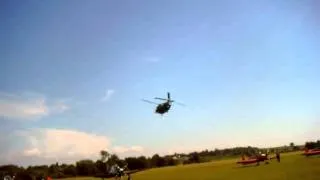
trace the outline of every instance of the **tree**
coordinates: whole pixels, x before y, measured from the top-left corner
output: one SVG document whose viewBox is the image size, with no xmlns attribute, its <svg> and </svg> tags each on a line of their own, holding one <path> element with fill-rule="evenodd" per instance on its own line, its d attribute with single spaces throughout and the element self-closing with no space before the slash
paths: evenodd
<svg viewBox="0 0 320 180">
<path fill-rule="evenodd" d="M 111 166 L 115 164 L 119 164 L 120 161 L 119 157 L 115 154 L 111 154 L 113 155 L 110 155 L 107 161 L 107 164 Z"/>
<path fill-rule="evenodd" d="M 125 159 L 126 163 L 128 164 L 128 168 L 131 170 L 142 169 L 144 169 L 148 167 L 148 163 L 146 158 L 143 156 L 137 158 L 133 157 L 129 157 Z"/>
<path fill-rule="evenodd" d="M 36 178 L 29 173 L 27 172 L 29 171 L 24 171 L 22 172 L 18 172 L 15 177 L 15 180 L 32 180 Z"/>
<path fill-rule="evenodd" d="M 177 164 L 178 162 L 171 156 L 166 156 L 164 157 L 165 161 L 165 165 L 168 166 L 172 166 Z"/>
<path fill-rule="evenodd" d="M 91 160 L 87 159 L 86 160 L 82 160 L 77 162 L 76 165 L 77 174 L 83 176 L 94 176 L 97 172 L 98 171 L 96 165 L 95 167 L 95 163 Z"/>
<path fill-rule="evenodd" d="M 110 153 L 104 150 L 101 150 L 100 152 L 101 160 L 102 162 L 106 162 L 109 158 L 110 157 Z"/>
<path fill-rule="evenodd" d="M 200 157 L 198 153 L 196 152 L 194 152 L 190 154 L 190 159 L 189 159 L 191 163 L 199 163 L 200 161 Z"/>
<path fill-rule="evenodd" d="M 159 161 L 161 161 L 161 157 L 157 154 L 154 154 L 151 159 L 151 167 L 160 167 L 160 166 L 162 162 Z"/>
<path fill-rule="evenodd" d="M 73 165 L 66 165 L 66 166 L 63 170 L 64 175 L 69 176 L 76 176 L 77 174 L 76 167 Z"/>
<path fill-rule="evenodd" d="M 105 173 L 107 169 L 106 164 L 107 163 L 105 163 L 101 160 L 97 160 L 95 163 L 95 165 L 99 173 Z"/>
<path fill-rule="evenodd" d="M 105 168 L 104 170 L 100 169 L 99 169 L 100 168 L 103 166 L 100 165 L 99 168 L 98 169 L 101 171 L 101 172 L 105 172 L 108 171 L 107 161 L 108 161 L 110 157 L 110 153 L 104 150 L 101 150 L 100 153 L 101 159 L 100 159 L 103 164 L 104 162 L 104 168 Z"/>
<path fill-rule="evenodd" d="M 9 164 L 11 165 L 6 165 L 0 166 L 0 173 L 12 175 L 19 172 L 23 171 L 23 169 L 15 165 L 13 165 Z"/>
<path fill-rule="evenodd" d="M 289 145 L 290 145 L 290 149 L 291 151 L 295 150 L 295 145 L 292 141 Z"/>
<path fill-rule="evenodd" d="M 146 157 L 145 156 L 141 156 L 137 158 L 139 163 L 139 168 L 137 169 L 143 169 L 148 168 L 148 161 Z"/>
<path fill-rule="evenodd" d="M 57 164 L 51 164 L 48 169 L 48 174 L 49 172 L 50 176 L 55 177 L 59 177 L 59 171 L 60 173 L 59 165 Z M 32 170 L 32 166 L 30 169 Z"/>
<path fill-rule="evenodd" d="M 316 144 L 317 143 L 311 142 L 306 142 L 305 144 L 305 148 L 310 149 L 314 149 Z"/>
</svg>

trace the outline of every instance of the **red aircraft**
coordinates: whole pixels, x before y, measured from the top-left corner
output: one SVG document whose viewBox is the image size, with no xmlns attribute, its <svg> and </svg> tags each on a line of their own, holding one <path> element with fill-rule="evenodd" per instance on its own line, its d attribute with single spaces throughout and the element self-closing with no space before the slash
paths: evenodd
<svg viewBox="0 0 320 180">
<path fill-rule="evenodd" d="M 247 158 L 249 159 L 245 159 L 243 155 L 242 160 L 235 162 L 238 164 L 246 165 L 249 164 L 257 163 L 258 166 L 259 162 L 263 162 L 268 160 L 268 155 L 266 154 L 261 154 L 251 157 Z"/>
<path fill-rule="evenodd" d="M 319 155 L 320 155 L 320 149 L 310 149 L 312 150 L 306 149 L 304 153 L 302 155 L 308 156 Z"/>
</svg>

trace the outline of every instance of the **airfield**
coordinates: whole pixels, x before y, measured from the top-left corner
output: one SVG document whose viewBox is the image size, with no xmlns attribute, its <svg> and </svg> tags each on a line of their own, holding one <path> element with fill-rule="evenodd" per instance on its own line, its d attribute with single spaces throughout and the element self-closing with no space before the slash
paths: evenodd
<svg viewBox="0 0 320 180">
<path fill-rule="evenodd" d="M 142 171 L 132 175 L 131 178 L 135 180 L 185 180 L 189 179 L 200 180 L 237 180 L 241 179 L 250 180 L 303 180 L 320 180 L 320 156 L 306 157 L 301 155 L 301 152 L 295 152 L 293 153 L 285 153 L 281 155 L 281 162 L 279 163 L 275 160 L 269 160 L 270 164 L 260 163 L 259 167 L 254 164 L 245 166 L 237 165 L 236 162 L 240 158 L 219 160 L 206 163 L 176 166 L 172 167 L 156 168 L 144 171 Z M 97 180 L 102 178 L 78 177 L 76 178 L 67 178 L 63 180 Z"/>
</svg>

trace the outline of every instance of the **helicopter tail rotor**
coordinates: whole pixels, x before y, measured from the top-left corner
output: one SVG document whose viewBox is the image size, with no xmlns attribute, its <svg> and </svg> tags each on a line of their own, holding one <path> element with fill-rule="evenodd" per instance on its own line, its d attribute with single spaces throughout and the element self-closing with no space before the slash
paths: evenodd
<svg viewBox="0 0 320 180">
<path fill-rule="evenodd" d="M 162 100 L 166 101 L 173 102 L 170 98 L 170 94 L 171 93 L 167 92 L 167 99 L 163 98 L 155 97 L 155 99 Z"/>
</svg>

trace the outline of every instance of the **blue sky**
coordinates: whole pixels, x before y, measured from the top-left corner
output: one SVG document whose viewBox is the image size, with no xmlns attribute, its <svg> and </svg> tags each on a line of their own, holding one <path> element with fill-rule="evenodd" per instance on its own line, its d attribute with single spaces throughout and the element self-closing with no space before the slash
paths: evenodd
<svg viewBox="0 0 320 180">
<path fill-rule="evenodd" d="M 102 147 L 122 156 L 159 153 L 160 154 L 237 146 L 271 146 L 287 144 L 291 142 L 299 143 L 319 138 L 320 132 L 315 127 L 320 125 L 319 117 L 320 85 L 319 25 L 319 14 L 315 1 L 288 1 L 284 2 L 247 0 L 243 1 L 150 1 L 144 0 L 132 1 L 1 1 L 0 57 L 0 111 L 1 133 L 5 135 L 0 140 L 7 145 L 0 149 L 0 163 L 12 162 L 25 164 L 72 160 L 96 155 Z M 140 100 L 151 99 L 157 96 L 165 97 L 169 90 L 173 99 L 185 103 L 186 107 L 175 106 L 163 117 L 153 113 L 155 107 Z"/>
</svg>

